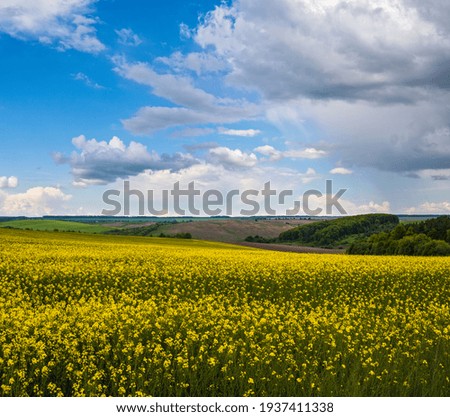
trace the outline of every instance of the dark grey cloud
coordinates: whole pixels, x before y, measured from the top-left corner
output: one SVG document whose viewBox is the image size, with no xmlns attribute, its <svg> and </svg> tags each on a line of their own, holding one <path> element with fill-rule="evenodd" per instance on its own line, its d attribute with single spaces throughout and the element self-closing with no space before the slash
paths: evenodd
<svg viewBox="0 0 450 417">
<path fill-rule="evenodd" d="M 438 27 L 441 32 L 446 34 L 450 33 L 450 28 L 448 24 L 450 20 L 450 3 L 446 0 L 429 0 L 425 1 L 421 0 L 404 0 L 404 4 L 415 9 L 419 13 L 422 18 L 434 26 Z"/>
<path fill-rule="evenodd" d="M 314 122 L 322 137 L 319 147 L 335 157 L 346 167 L 371 167 L 379 170 L 410 175 L 417 171 L 450 169 L 450 119 L 449 94 L 441 93 L 415 104 L 405 104 L 393 103 L 381 105 L 366 102 L 338 101 L 313 102 L 305 100 L 296 102 L 298 110 L 291 115 L 291 119 L 298 119 L 302 117 L 310 123 Z M 275 119 L 286 113 L 284 106 L 272 110 Z M 420 174 L 416 178 L 423 178 Z"/>
<path fill-rule="evenodd" d="M 382 103 L 397 102 L 401 103 L 414 102 L 421 98 L 423 88 L 447 89 L 449 84 L 450 41 L 447 27 L 441 24 L 442 19 L 437 10 L 441 7 L 444 15 L 448 15 L 449 5 L 436 2 L 434 9 L 415 1 L 363 0 L 356 2 L 318 2 L 314 0 L 280 0 L 276 2 L 269 0 L 242 0 L 229 6 L 223 5 L 208 15 L 197 31 L 195 39 L 203 47 L 212 47 L 217 55 L 231 63 L 232 67 L 228 80 L 236 85 L 255 88 L 268 100 L 283 100 L 309 97 L 316 100 L 335 99 L 355 100 L 359 99 Z"/>
<path fill-rule="evenodd" d="M 341 143 L 337 145 L 337 152 L 343 154 L 343 162 L 355 166 L 367 166 L 376 168 L 381 170 L 408 174 L 413 177 L 415 172 L 426 170 L 443 170 L 450 169 L 450 128 L 441 128 L 424 134 L 419 136 L 407 136 L 405 137 L 393 136 L 389 138 L 378 138 L 371 141 L 365 140 L 363 141 L 355 139 L 346 143 Z M 430 177 L 435 180 L 440 180 L 447 179 L 440 175 L 431 175 Z"/>
</svg>

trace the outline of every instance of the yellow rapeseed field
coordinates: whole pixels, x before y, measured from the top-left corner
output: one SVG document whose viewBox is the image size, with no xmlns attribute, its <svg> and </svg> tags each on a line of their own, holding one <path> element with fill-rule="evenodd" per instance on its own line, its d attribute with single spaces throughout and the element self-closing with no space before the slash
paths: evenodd
<svg viewBox="0 0 450 417">
<path fill-rule="evenodd" d="M 450 394 L 450 258 L 368 257 L 279 253 L 212 243 L 171 239 L 119 237 L 58 233 L 0 230 L 0 396 L 368 396 L 445 396 Z"/>
</svg>

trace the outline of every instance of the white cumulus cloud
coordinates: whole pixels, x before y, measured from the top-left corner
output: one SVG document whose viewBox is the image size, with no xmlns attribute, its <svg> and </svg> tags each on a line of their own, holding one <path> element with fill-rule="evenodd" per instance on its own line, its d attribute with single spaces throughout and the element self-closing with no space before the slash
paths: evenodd
<svg viewBox="0 0 450 417">
<path fill-rule="evenodd" d="M 343 198 L 340 198 L 338 201 L 345 213 L 340 212 L 337 207 L 333 206 L 331 210 L 332 212 L 326 214 L 339 215 L 353 215 L 375 213 L 391 213 L 391 208 L 390 204 L 387 200 L 380 203 L 375 201 L 363 202 L 358 202 Z M 327 207 L 327 195 L 323 194 L 322 196 L 318 197 L 313 195 L 310 199 L 310 208 L 314 209 L 318 207 L 324 209 Z M 320 214 L 325 215 L 325 210 Z M 328 196 L 328 199 L 332 198 L 334 196 Z"/>
<path fill-rule="evenodd" d="M 235 129 L 219 128 L 218 131 L 221 134 L 231 136 L 249 137 L 253 137 L 258 135 L 262 132 L 261 131 L 256 129 Z"/>
<path fill-rule="evenodd" d="M 6 33 L 15 38 L 26 40 L 36 40 L 43 44 L 54 45 L 62 50 L 73 49 L 90 53 L 98 53 L 106 48 L 97 38 L 95 26 L 97 20 L 91 16 L 92 6 L 97 0 L 3 0 L 0 3 L 0 32 Z"/>
<path fill-rule="evenodd" d="M 443 201 L 441 202 L 426 202 L 414 207 L 409 207 L 404 211 L 408 214 L 450 214 L 450 201 Z"/>
<path fill-rule="evenodd" d="M 273 161 L 279 160 L 283 158 L 300 159 L 318 159 L 327 156 L 327 151 L 319 150 L 315 148 L 295 149 L 280 151 L 269 145 L 258 146 L 254 151 L 268 157 Z"/>
<path fill-rule="evenodd" d="M 353 171 L 349 169 L 342 167 L 337 167 L 330 170 L 331 175 L 332 174 L 345 175 L 349 175 L 353 173 Z"/>
<path fill-rule="evenodd" d="M 246 153 L 239 149 L 232 149 L 225 147 L 217 147 L 209 150 L 208 156 L 211 161 L 218 163 L 226 167 L 233 168 L 233 167 L 240 168 L 247 168 L 255 166 L 258 160 L 254 153 Z"/>
<path fill-rule="evenodd" d="M 0 213 L 3 215 L 15 215 L 38 216 L 53 214 L 59 214 L 67 210 L 66 203 L 73 197 L 65 193 L 60 189 L 55 187 L 43 187 L 39 186 L 28 189 L 25 193 L 9 194 L 0 191 Z"/>
<path fill-rule="evenodd" d="M 109 142 L 93 139 L 87 140 L 83 134 L 72 139 L 72 143 L 78 151 L 74 151 L 69 157 L 57 152 L 52 156 L 57 163 L 66 163 L 71 166 L 75 185 L 80 186 L 111 183 L 117 179 L 139 174 L 145 170 L 159 170 L 163 169 L 176 170 L 198 163 L 190 154 L 177 153 L 172 155 L 166 154 L 159 155 L 156 151 L 148 151 L 146 146 L 138 142 L 132 141 L 127 146 L 119 137 L 113 137 Z"/>
<path fill-rule="evenodd" d="M 18 178 L 14 176 L 7 177 L 5 176 L 1 176 L 0 179 L 0 189 L 5 188 L 16 188 L 18 185 Z"/>
</svg>

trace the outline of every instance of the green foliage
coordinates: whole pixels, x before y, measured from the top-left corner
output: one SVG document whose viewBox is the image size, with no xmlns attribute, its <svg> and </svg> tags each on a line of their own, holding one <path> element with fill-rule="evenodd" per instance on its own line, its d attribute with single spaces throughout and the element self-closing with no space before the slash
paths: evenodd
<svg viewBox="0 0 450 417">
<path fill-rule="evenodd" d="M 148 237 L 155 236 L 155 232 L 157 232 L 161 226 L 168 224 L 173 224 L 173 221 L 169 221 L 167 222 L 159 222 L 151 225 L 138 227 L 130 227 L 122 229 L 118 229 L 112 230 L 106 233 L 107 234 L 121 235 L 128 236 L 144 236 Z M 176 238 L 183 239 L 192 239 L 191 233 L 187 232 L 181 232 L 174 235 L 167 235 L 162 232 L 157 235 L 160 237 Z"/>
<path fill-rule="evenodd" d="M 395 227 L 399 222 L 398 216 L 387 214 L 368 214 L 366 215 L 361 215 L 338 218 L 338 219 L 322 221 L 296 227 L 280 234 L 279 241 L 283 242 L 288 241 L 295 241 L 304 244 L 320 246 L 326 246 L 335 245 L 347 238 L 357 235 L 369 236 L 382 231 L 388 231 Z"/>
<path fill-rule="evenodd" d="M 161 224 L 160 223 L 156 223 L 148 226 L 132 227 L 131 227 L 120 229 L 111 230 L 105 233 L 108 234 L 120 235 L 129 236 L 152 236 L 155 231 L 159 228 Z"/>
<path fill-rule="evenodd" d="M 192 237 L 191 233 L 187 232 L 183 232 L 185 233 L 178 233 L 174 236 L 175 238 L 184 239 L 192 239 Z"/>
<path fill-rule="evenodd" d="M 174 235 L 168 235 L 161 232 L 159 235 L 159 237 L 163 238 L 167 238 L 186 239 L 192 239 L 192 237 L 191 233 L 187 232 L 183 232 L 177 233 Z"/>
<path fill-rule="evenodd" d="M 398 255 L 421 256 L 450 256 L 450 216 L 442 216 L 437 218 L 428 220 L 420 223 L 416 223 L 406 226 L 402 224 L 397 225 L 390 233 L 380 233 L 373 235 L 366 239 L 355 242 L 348 249 L 348 254 Z"/>
<path fill-rule="evenodd" d="M 441 216 L 434 219 L 430 219 L 426 221 L 417 223 L 411 225 L 415 233 L 421 233 L 425 234 L 434 240 L 441 240 L 446 241 L 450 244 L 450 233 L 449 235 L 450 227 L 450 216 Z"/>
<path fill-rule="evenodd" d="M 275 241 L 275 239 L 271 238 L 267 238 L 257 235 L 253 236 L 247 236 L 244 240 L 247 242 L 266 243 L 271 243 Z"/>
</svg>

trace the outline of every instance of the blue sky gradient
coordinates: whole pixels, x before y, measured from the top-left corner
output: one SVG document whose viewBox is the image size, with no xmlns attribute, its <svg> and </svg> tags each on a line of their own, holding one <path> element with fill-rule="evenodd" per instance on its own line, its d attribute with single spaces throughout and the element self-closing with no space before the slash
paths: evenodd
<svg viewBox="0 0 450 417">
<path fill-rule="evenodd" d="M 312 188 L 324 191 L 326 179 L 333 179 L 335 189 L 347 188 L 343 204 L 350 214 L 370 212 L 421 213 L 450 213 L 450 33 L 445 17 L 450 17 L 450 6 L 438 0 L 427 1 L 428 7 L 415 0 L 360 0 L 357 5 L 334 0 L 227 1 L 151 1 L 39 0 L 31 3 L 24 0 L 6 0 L 0 4 L 0 157 L 0 215 L 99 214 L 105 207 L 101 197 L 106 189 L 121 189 L 126 179 L 137 189 L 171 189 L 173 183 L 195 181 L 202 190 L 261 189 L 267 180 L 280 189 L 292 189 L 295 197 Z"/>
</svg>

